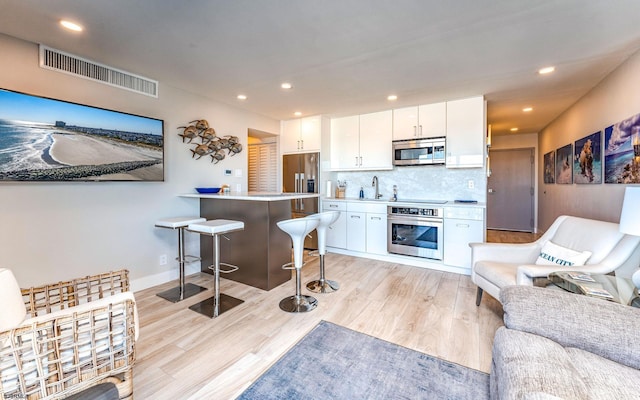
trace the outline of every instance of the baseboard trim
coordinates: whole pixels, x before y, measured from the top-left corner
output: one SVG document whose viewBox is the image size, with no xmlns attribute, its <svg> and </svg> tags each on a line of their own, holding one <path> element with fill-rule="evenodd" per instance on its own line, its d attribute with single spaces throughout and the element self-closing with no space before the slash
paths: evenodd
<svg viewBox="0 0 640 400">
<path fill-rule="evenodd" d="M 168 282 L 179 279 L 179 272 L 177 268 L 175 270 L 171 270 L 131 280 L 130 285 L 131 291 L 135 292 L 142 290 Z M 201 272 L 200 264 L 195 264 L 185 266 L 185 275 L 187 276 Z"/>
</svg>

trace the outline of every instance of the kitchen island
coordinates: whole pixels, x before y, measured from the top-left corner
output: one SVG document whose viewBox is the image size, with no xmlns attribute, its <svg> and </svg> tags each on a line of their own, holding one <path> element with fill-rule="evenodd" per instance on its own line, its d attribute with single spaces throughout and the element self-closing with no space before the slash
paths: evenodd
<svg viewBox="0 0 640 400">
<path fill-rule="evenodd" d="M 318 197 L 316 193 L 273 193 L 263 192 L 235 193 L 229 194 L 183 194 L 179 197 L 196 198 L 200 199 L 200 216 L 208 220 L 217 219 L 227 219 L 241 221 L 245 224 L 244 230 L 228 234 L 229 240 L 220 240 L 220 261 L 239 266 L 237 271 L 222 275 L 226 278 L 265 290 L 270 290 L 291 279 L 291 271 L 281 269 L 282 265 L 291 262 L 291 241 L 289 236 L 277 227 L 276 223 L 291 218 L 291 200 Z M 211 236 L 200 236 L 201 259 L 201 272 L 213 273 L 208 267 L 213 264 L 213 249 Z"/>
</svg>

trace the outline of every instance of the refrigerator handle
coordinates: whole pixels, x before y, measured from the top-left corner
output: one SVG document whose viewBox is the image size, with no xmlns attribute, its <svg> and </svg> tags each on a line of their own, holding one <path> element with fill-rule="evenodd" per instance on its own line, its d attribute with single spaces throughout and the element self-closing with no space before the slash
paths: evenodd
<svg viewBox="0 0 640 400">
<path fill-rule="evenodd" d="M 306 173 L 302 172 L 300 174 L 300 182 L 299 184 L 300 192 L 303 193 L 305 192 L 305 174 Z M 303 203 L 302 199 L 298 199 L 299 204 L 298 208 L 301 212 L 303 209 Z"/>
</svg>

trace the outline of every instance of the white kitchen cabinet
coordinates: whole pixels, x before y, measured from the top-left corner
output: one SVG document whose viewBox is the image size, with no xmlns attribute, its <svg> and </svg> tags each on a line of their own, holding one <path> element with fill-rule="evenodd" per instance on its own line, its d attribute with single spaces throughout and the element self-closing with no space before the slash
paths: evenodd
<svg viewBox="0 0 640 400">
<path fill-rule="evenodd" d="M 369 169 L 392 169 L 392 110 L 380 112 L 360 115 L 359 155 L 360 168 Z"/>
<path fill-rule="evenodd" d="M 382 112 L 331 119 L 331 170 L 360 170 L 364 169 L 373 170 L 392 169 L 392 111 L 388 110 Z"/>
<path fill-rule="evenodd" d="M 447 129 L 446 154 L 446 168 L 462 168 L 483 167 L 485 156 L 486 108 L 485 102 L 483 96 L 447 102 L 446 111 L 446 125 Z"/>
<path fill-rule="evenodd" d="M 366 213 L 366 252 L 368 253 L 385 255 L 387 252 L 387 214 L 370 213 Z"/>
<path fill-rule="evenodd" d="M 283 121 L 281 129 L 280 147 L 283 154 L 289 153 L 310 152 L 315 152 L 320 151 L 321 143 L 321 125 L 322 121 L 320 116 L 314 116 L 299 119 Z"/>
<path fill-rule="evenodd" d="M 347 248 L 347 226 L 346 203 L 342 201 L 328 201 L 324 200 L 322 207 L 323 211 L 339 211 L 340 213 L 339 219 L 327 229 L 327 246 L 345 249 Z"/>
<path fill-rule="evenodd" d="M 332 170 L 345 170 L 358 169 L 359 161 L 359 116 L 349 116 L 351 117 L 335 118 L 331 120 L 331 143 L 330 147 L 331 151 L 330 157 L 331 167 Z"/>
<path fill-rule="evenodd" d="M 463 268 L 471 270 L 471 249 L 468 243 L 475 242 L 483 242 L 485 237 L 484 216 L 484 209 L 480 207 L 445 207 L 444 212 L 444 255 L 443 260 L 444 264 Z"/>
<path fill-rule="evenodd" d="M 447 104 L 444 102 L 430 104 L 417 106 L 398 109 L 393 110 L 393 140 L 414 139 L 424 138 L 441 137 L 446 135 L 447 127 L 446 122 Z"/>
<path fill-rule="evenodd" d="M 366 217 L 365 213 L 348 211 L 346 214 L 347 242 L 346 248 L 353 251 L 364 252 L 366 251 Z"/>
<path fill-rule="evenodd" d="M 370 253 L 373 254 L 387 254 L 387 205 L 378 203 L 354 201 L 355 202 L 347 202 L 347 229 L 348 243 L 347 248 L 350 250 Z M 354 218 L 349 219 L 349 215 L 354 215 Z M 357 237 L 352 238 L 352 235 Z"/>
</svg>

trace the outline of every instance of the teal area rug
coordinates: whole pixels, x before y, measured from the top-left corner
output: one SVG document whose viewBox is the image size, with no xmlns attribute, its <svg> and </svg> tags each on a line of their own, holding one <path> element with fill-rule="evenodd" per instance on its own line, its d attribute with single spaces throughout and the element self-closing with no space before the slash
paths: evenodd
<svg viewBox="0 0 640 400">
<path fill-rule="evenodd" d="M 322 321 L 246 390 L 237 398 L 243 400 L 286 399 L 351 399 L 449 399 L 462 400 L 467 399 L 480 400 L 489 398 L 489 375 L 366 335 L 328 322 Z"/>
</svg>

